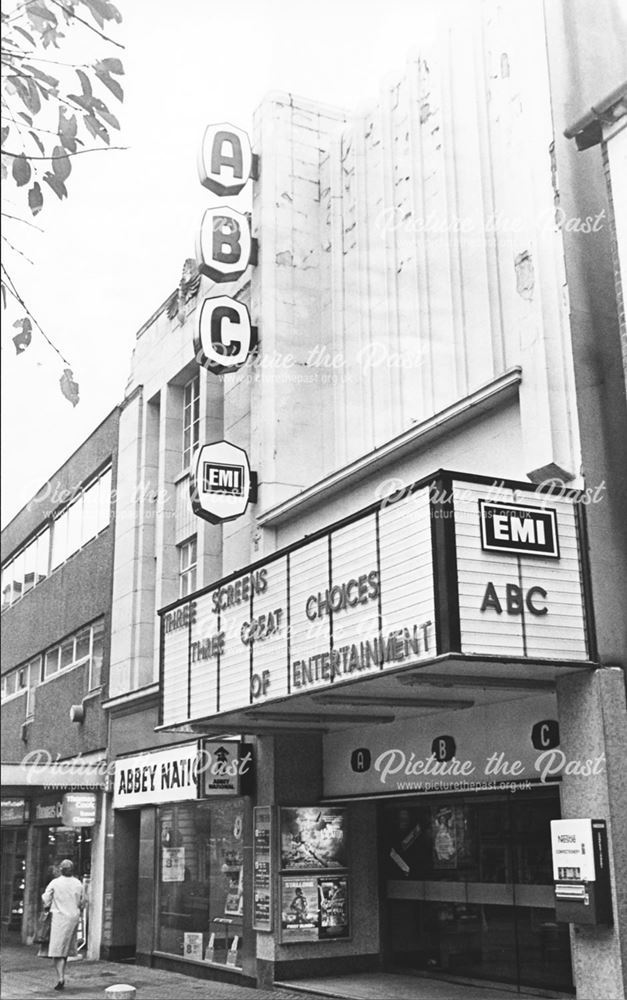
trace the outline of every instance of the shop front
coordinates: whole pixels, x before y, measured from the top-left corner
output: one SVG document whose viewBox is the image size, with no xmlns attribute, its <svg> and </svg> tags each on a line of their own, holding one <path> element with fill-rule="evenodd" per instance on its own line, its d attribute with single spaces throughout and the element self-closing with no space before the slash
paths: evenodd
<svg viewBox="0 0 627 1000">
<path fill-rule="evenodd" d="M 59 874 L 59 863 L 66 858 L 73 861 L 76 876 L 84 883 L 88 904 L 79 929 L 79 952 L 84 958 L 98 955 L 99 916 L 101 904 L 100 886 L 103 872 L 101 815 L 106 763 L 96 760 L 79 760 L 44 764 L 27 761 L 19 765 L 3 765 L 2 836 L 2 927 L 19 935 L 23 943 L 32 943 L 41 905 L 41 895 L 50 881 Z"/>
<path fill-rule="evenodd" d="M 252 776 L 252 748 L 230 740 L 220 742 L 195 740 L 191 743 L 149 751 L 117 760 L 114 781 L 113 808 L 114 840 L 132 857 L 114 859 L 120 878 L 125 862 L 135 863 L 134 877 L 139 876 L 139 884 L 128 891 L 118 882 L 118 892 L 135 912 L 134 938 L 137 961 L 155 966 L 174 968 L 185 962 L 190 972 L 195 964 L 250 977 L 253 948 L 250 921 L 252 810 L 248 784 Z"/>
</svg>

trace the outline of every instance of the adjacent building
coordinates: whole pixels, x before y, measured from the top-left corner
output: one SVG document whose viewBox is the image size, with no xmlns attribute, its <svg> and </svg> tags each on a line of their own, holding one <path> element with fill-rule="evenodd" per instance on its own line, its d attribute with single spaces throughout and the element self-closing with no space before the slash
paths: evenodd
<svg viewBox="0 0 627 1000">
<path fill-rule="evenodd" d="M 40 910 L 41 894 L 64 857 L 74 860 L 77 875 L 86 883 L 89 902 L 81 932 L 82 950 L 92 958 L 99 954 L 104 849 L 103 826 L 107 747 L 107 721 L 101 704 L 108 673 L 115 511 L 114 499 L 119 412 L 115 409 L 2 531 L 2 904 L 2 926 L 31 943 Z"/>
</svg>

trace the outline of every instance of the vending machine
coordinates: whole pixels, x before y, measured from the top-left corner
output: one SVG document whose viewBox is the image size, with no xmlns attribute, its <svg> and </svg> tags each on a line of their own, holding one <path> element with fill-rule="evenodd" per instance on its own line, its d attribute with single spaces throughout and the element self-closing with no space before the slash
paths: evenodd
<svg viewBox="0 0 627 1000">
<path fill-rule="evenodd" d="M 586 819 L 563 819 L 551 821 L 551 834 L 556 916 L 557 921 L 579 924 L 612 924 L 612 908 L 606 822 L 602 820 Z"/>
</svg>

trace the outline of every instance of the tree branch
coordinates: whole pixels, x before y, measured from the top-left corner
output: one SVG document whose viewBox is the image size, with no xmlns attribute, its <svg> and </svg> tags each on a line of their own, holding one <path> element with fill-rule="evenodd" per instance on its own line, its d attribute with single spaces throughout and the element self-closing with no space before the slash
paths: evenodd
<svg viewBox="0 0 627 1000">
<path fill-rule="evenodd" d="M 22 257 L 30 264 L 34 266 L 34 262 L 24 253 L 18 248 L 2 233 L 1 238 L 9 247 L 13 251 Z"/>
<path fill-rule="evenodd" d="M 66 367 L 71 368 L 71 364 L 51 341 L 33 315 L 27 307 L 24 301 L 17 291 L 16 287 L 7 270 L 4 264 L 0 262 L 0 267 L 5 276 L 8 290 L 18 302 L 49 345 L 61 359 Z"/>
<path fill-rule="evenodd" d="M 119 48 L 124 50 L 125 46 L 109 37 L 95 28 L 73 11 L 67 8 L 58 0 L 51 0 L 49 1 L 65 12 L 67 15 L 81 23 L 93 32 L 111 44 Z"/>
<path fill-rule="evenodd" d="M 104 152 L 112 150 L 119 150 L 126 151 L 131 147 L 113 146 L 104 146 L 102 147 L 97 147 L 80 150 L 73 152 L 67 152 L 60 156 L 55 156 L 29 155 L 22 153 L 13 152 L 3 149 L 1 151 L 2 155 L 14 157 L 25 156 L 27 160 L 59 160 L 86 153 L 97 152 Z"/>
<path fill-rule="evenodd" d="M 1 214 L 3 218 L 12 219 L 10 220 L 18 221 L 38 231 L 43 233 L 45 231 L 40 227 L 27 220 L 4 211 L 2 211 Z"/>
</svg>

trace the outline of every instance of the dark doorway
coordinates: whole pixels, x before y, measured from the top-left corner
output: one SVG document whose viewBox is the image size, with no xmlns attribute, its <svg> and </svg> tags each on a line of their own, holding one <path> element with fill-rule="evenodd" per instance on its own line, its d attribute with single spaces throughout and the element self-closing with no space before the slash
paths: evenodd
<svg viewBox="0 0 627 1000">
<path fill-rule="evenodd" d="M 135 957 L 137 940 L 139 851 L 140 847 L 140 810 L 119 810 L 114 812 L 113 865 L 114 876 L 113 883 L 112 916 L 110 958 L 116 960 L 131 959 Z"/>
</svg>

